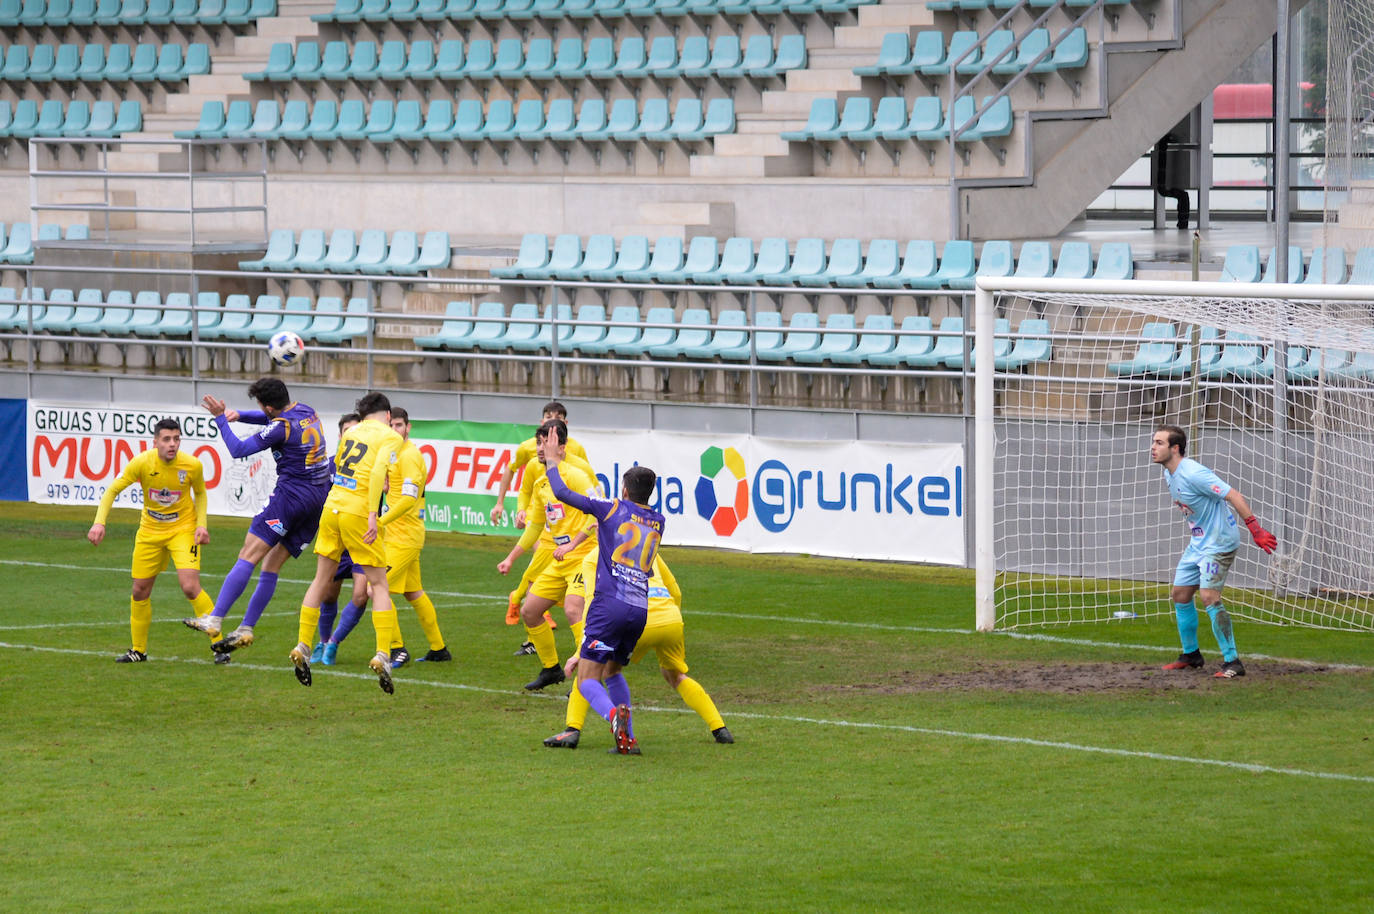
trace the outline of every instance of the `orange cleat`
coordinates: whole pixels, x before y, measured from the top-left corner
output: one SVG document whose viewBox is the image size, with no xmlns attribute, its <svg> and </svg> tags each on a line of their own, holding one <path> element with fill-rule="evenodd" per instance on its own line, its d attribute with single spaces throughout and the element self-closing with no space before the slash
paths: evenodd
<svg viewBox="0 0 1374 914">
<path fill-rule="evenodd" d="M 507 625 L 516 625 L 520 620 L 520 614 L 521 602 L 517 599 L 516 592 L 513 590 L 509 596 L 508 605 L 505 621 Z"/>
<path fill-rule="evenodd" d="M 550 613 L 546 611 L 544 614 L 544 619 L 549 625 L 551 630 L 555 630 L 558 628 L 557 624 L 554 620 Z"/>
</svg>

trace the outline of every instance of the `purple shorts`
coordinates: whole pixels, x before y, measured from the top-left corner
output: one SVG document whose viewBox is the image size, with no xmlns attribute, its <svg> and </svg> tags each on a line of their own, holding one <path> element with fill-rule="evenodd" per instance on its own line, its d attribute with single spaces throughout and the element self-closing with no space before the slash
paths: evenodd
<svg viewBox="0 0 1374 914">
<path fill-rule="evenodd" d="M 594 662 L 605 663 L 613 659 L 622 666 L 628 665 L 632 654 L 644 630 L 647 618 L 647 608 L 633 606 L 613 598 L 601 599 L 595 596 L 586 611 L 584 636 L 579 656 Z"/>
<path fill-rule="evenodd" d="M 249 532 L 271 546 L 283 544 L 292 557 L 298 557 L 304 549 L 315 537 L 324 503 L 329 491 L 329 486 L 316 486 L 303 489 L 284 489 L 279 486 L 273 493 L 267 505 L 253 519 Z"/>
<path fill-rule="evenodd" d="M 346 549 L 341 554 L 338 566 L 336 572 L 332 579 L 339 582 L 350 580 L 354 575 L 356 571 L 350 556 Z"/>
</svg>

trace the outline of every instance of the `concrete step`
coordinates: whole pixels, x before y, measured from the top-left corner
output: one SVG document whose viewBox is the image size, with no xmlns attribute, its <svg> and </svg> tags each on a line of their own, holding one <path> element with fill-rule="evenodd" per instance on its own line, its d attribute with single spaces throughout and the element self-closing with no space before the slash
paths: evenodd
<svg viewBox="0 0 1374 914">
<path fill-rule="evenodd" d="M 881 3 L 858 8 L 857 28 L 885 28 L 892 31 L 903 26 L 925 28 L 933 28 L 935 24 L 935 14 L 926 8 L 923 2 L 902 3 L 885 0 Z M 838 45 L 838 32 L 847 27 L 836 29 Z"/>
<path fill-rule="evenodd" d="M 799 147 L 791 150 L 788 155 L 764 156 L 710 156 L 694 157 L 690 164 L 691 177 L 710 178 L 755 178 L 811 175 L 813 171 L 813 161 L 810 149 Z"/>
<path fill-rule="evenodd" d="M 251 85 L 237 73 L 212 73 L 191 77 L 185 94 L 213 98 L 221 98 L 228 96 L 247 98 L 251 91 Z"/>
<path fill-rule="evenodd" d="M 668 201 L 641 204 L 637 209 L 637 215 L 648 224 L 684 226 L 719 227 L 732 233 L 735 219 L 734 204 L 728 203 L 689 201 L 684 202 Z"/>
<path fill-rule="evenodd" d="M 905 31 L 911 33 L 919 30 L 914 27 L 888 26 L 869 27 L 865 26 L 843 26 L 836 29 L 834 38 L 836 50 L 871 49 L 876 50 L 881 46 L 884 36 L 890 32 Z"/>
<path fill-rule="evenodd" d="M 752 113 L 737 116 L 736 127 L 736 133 L 740 135 L 776 135 L 784 131 L 799 128 L 804 122 L 804 118 L 780 117 L 758 113 Z"/>
<path fill-rule="evenodd" d="M 816 52 L 808 56 L 808 70 L 836 70 L 851 71 L 853 67 L 873 63 L 882 40 L 880 36 L 877 41 L 869 47 L 828 49 Z"/>
<path fill-rule="evenodd" d="M 266 37 L 260 36 L 240 36 L 235 39 L 232 59 L 242 58 L 244 63 L 256 63 L 259 59 L 264 61 L 268 58 L 272 46 L 279 41 L 292 41 L 295 36 L 283 37 Z M 215 58 L 215 70 L 219 71 L 221 67 L 221 59 Z"/>
<path fill-rule="evenodd" d="M 303 36 L 318 36 L 319 24 L 312 21 L 309 14 L 259 19 L 257 26 L 257 37 L 275 40 L 285 40 Z M 320 7 L 319 12 L 327 12 L 332 9 L 332 4 L 310 4 Z"/>
<path fill-rule="evenodd" d="M 724 157 L 785 156 L 790 152 L 789 144 L 776 134 L 733 134 L 715 138 L 715 155 Z"/>
<path fill-rule="evenodd" d="M 842 69 L 818 69 L 794 70 L 787 73 L 786 84 L 788 93 L 823 93 L 834 94 L 840 92 L 858 92 L 862 85 L 861 78 L 853 73 L 851 67 Z M 765 97 L 765 110 L 767 110 Z"/>
<path fill-rule="evenodd" d="M 774 91 L 770 90 L 763 93 L 761 110 L 763 114 L 786 118 L 807 118 L 813 100 L 821 98 L 834 98 L 837 94 L 833 91 Z"/>
</svg>

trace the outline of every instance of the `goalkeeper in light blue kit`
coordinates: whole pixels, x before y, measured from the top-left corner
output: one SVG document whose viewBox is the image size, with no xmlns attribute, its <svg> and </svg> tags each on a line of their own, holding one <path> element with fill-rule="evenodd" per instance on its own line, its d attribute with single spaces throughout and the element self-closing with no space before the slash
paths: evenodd
<svg viewBox="0 0 1374 914">
<path fill-rule="evenodd" d="M 1177 660 L 1162 667 L 1167 671 L 1203 667 L 1204 660 L 1197 641 L 1198 615 L 1194 600 L 1195 594 L 1207 611 L 1224 661 L 1214 678 L 1229 679 L 1246 675 L 1235 646 L 1230 616 L 1221 603 L 1221 592 L 1239 547 L 1235 517 L 1242 517 L 1256 546 L 1266 553 L 1273 553 L 1278 538 L 1261 526 L 1243 495 L 1197 461 L 1185 457 L 1187 437 L 1182 427 L 1167 424 L 1156 429 L 1151 438 L 1151 461 L 1162 466 L 1171 497 L 1189 525 L 1191 540 L 1178 564 L 1171 591 L 1183 651 Z"/>
</svg>

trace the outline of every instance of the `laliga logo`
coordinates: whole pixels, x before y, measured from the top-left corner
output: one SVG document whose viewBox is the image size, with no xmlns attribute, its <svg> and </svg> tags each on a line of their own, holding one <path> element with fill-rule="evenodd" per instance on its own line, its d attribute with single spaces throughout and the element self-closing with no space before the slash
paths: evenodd
<svg viewBox="0 0 1374 914">
<path fill-rule="evenodd" d="M 719 536 L 730 536 L 749 514 L 749 488 L 744 460 L 736 449 L 713 446 L 702 452 L 700 459 L 700 475 L 694 491 L 697 513 L 708 521 Z"/>
</svg>

